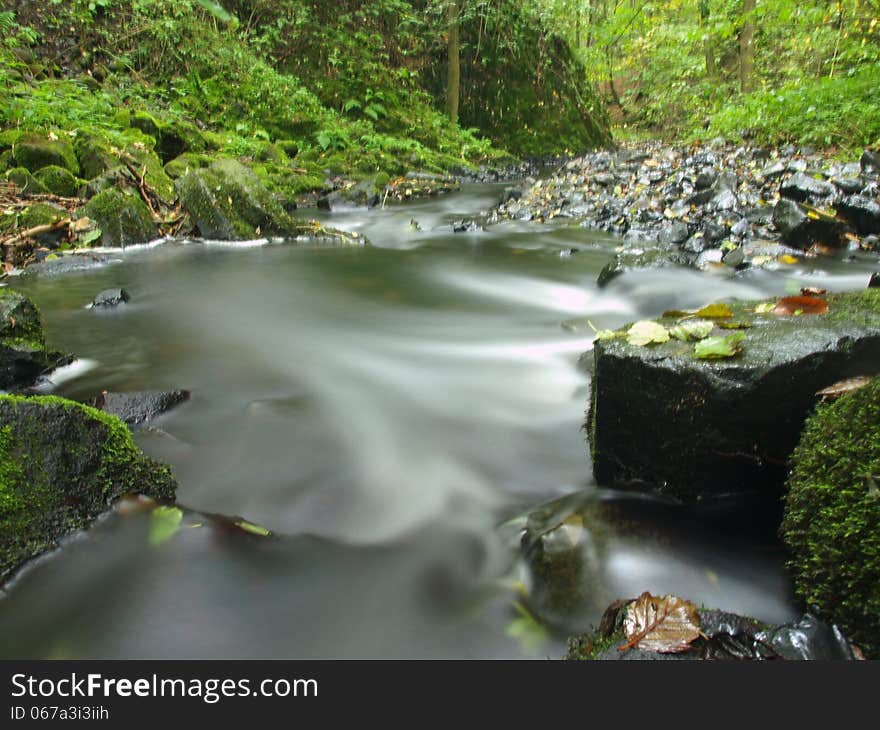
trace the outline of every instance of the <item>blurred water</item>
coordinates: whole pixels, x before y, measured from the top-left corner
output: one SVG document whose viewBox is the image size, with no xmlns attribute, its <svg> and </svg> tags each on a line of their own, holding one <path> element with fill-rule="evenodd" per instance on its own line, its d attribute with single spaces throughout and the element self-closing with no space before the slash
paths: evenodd
<svg viewBox="0 0 880 730">
<path fill-rule="evenodd" d="M 50 343 L 92 362 L 58 385 L 59 394 L 85 398 L 103 390 L 190 388 L 192 401 L 163 417 L 136 438 L 147 452 L 172 464 L 180 482 L 179 502 L 196 510 L 244 516 L 282 536 L 276 540 L 240 540 L 210 528 L 183 530 L 171 541 L 155 549 L 147 543 L 149 516 L 111 516 L 21 577 L 0 604 L 0 655 L 118 657 L 542 657 L 562 654 L 562 637 L 518 630 L 519 531 L 530 508 L 567 495 L 589 500 L 596 494 L 582 428 L 589 381 L 577 358 L 591 347 L 592 325 L 600 329 L 725 297 L 757 298 L 808 283 L 838 289 L 864 286 L 866 267 L 827 262 L 741 276 L 670 269 L 628 274 L 599 291 L 594 280 L 618 241 L 577 227 L 504 223 L 480 232 L 453 234 L 451 222 L 489 208 L 499 195 L 498 186 L 471 186 L 461 193 L 381 210 L 354 210 L 329 216 L 329 223 L 366 234 L 372 247 L 336 248 L 285 243 L 235 245 L 180 241 L 117 254 L 118 262 L 96 270 L 15 282 L 41 306 Z M 604 559 L 614 593 L 675 590 L 720 607 L 747 610 L 765 620 L 785 620 L 793 610 L 777 550 L 737 540 L 716 541 L 664 526 L 665 518 L 612 540 Z M 133 301 L 114 312 L 85 309 L 96 293 L 112 285 L 127 288 Z"/>
</svg>

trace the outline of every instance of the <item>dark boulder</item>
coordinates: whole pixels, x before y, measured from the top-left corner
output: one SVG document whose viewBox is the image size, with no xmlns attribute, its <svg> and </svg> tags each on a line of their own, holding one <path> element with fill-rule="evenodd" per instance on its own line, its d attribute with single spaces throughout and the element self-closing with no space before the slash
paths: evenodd
<svg viewBox="0 0 880 730">
<path fill-rule="evenodd" d="M 173 500 L 176 484 L 169 470 L 144 456 L 133 443 L 130 432 L 121 421 L 98 410 L 56 397 L 36 397 L 0 396 L 0 558 L 0 583 L 6 579 L 26 561 L 56 546 L 63 537 L 87 527 L 119 497 L 132 493 L 144 494 L 159 500 Z"/>
<path fill-rule="evenodd" d="M 129 301 L 130 297 L 127 291 L 121 288 L 115 288 L 102 291 L 96 296 L 91 305 L 93 307 L 101 307 L 112 308 Z"/>
<path fill-rule="evenodd" d="M 25 295 L 6 289 L 0 289 L 0 390 L 17 390 L 31 386 L 39 377 L 63 363 L 67 358 L 61 353 L 51 351 L 46 346 L 40 316 L 36 307 Z"/>
<path fill-rule="evenodd" d="M 862 174 L 870 176 L 880 176 L 880 151 L 868 149 L 865 149 L 860 159 L 860 166 Z"/>
<path fill-rule="evenodd" d="M 147 391 L 118 393 L 112 392 L 105 392 L 89 401 L 89 405 L 117 417 L 130 426 L 140 425 L 160 415 L 189 400 L 191 392 L 184 390 L 175 390 L 171 391 Z"/>
<path fill-rule="evenodd" d="M 780 194 L 785 198 L 799 202 L 820 201 L 828 198 L 836 193 L 834 185 L 824 180 L 817 179 L 802 173 L 797 173 L 780 186 Z"/>
<path fill-rule="evenodd" d="M 836 209 L 838 216 L 846 221 L 860 233 L 866 235 L 880 233 L 880 204 L 869 198 L 856 195 L 852 195 L 844 198 L 838 202 Z"/>
<path fill-rule="evenodd" d="M 790 317 L 755 313 L 755 303 L 733 303 L 734 320 L 748 325 L 738 356 L 717 360 L 696 359 L 693 344 L 672 339 L 662 344 L 635 346 L 622 337 L 596 341 L 588 429 L 595 478 L 600 485 L 658 492 L 688 503 L 737 495 L 780 493 L 785 480 L 787 460 L 798 440 L 805 419 L 818 399 L 816 392 L 843 378 L 880 372 L 880 290 L 868 289 L 857 293 L 828 295 L 828 313 Z M 679 320 L 667 316 L 658 322 L 671 326 Z"/>
<path fill-rule="evenodd" d="M 806 250 L 815 244 L 833 247 L 842 247 L 845 243 L 846 224 L 835 216 L 803 205 L 792 200 L 783 198 L 778 201 L 773 211 L 772 222 L 780 234 L 781 240 L 789 245 Z"/>
</svg>

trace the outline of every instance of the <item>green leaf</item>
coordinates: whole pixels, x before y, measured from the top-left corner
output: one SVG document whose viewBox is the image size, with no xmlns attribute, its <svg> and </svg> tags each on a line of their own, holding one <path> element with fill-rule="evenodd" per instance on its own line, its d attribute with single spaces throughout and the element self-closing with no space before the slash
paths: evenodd
<svg viewBox="0 0 880 730">
<path fill-rule="evenodd" d="M 772 312 L 776 305 L 776 302 L 768 302 L 759 304 L 754 308 L 755 314 L 763 314 L 767 313 Z"/>
<path fill-rule="evenodd" d="M 255 524 L 242 520 L 235 523 L 237 527 L 245 532 L 255 535 L 263 537 L 271 536 L 271 532 L 267 529 Z"/>
<path fill-rule="evenodd" d="M 548 631 L 529 610 L 517 601 L 513 605 L 519 616 L 507 626 L 507 635 L 518 640 L 524 653 L 529 654 L 536 654 L 548 638 Z"/>
<path fill-rule="evenodd" d="M 100 239 L 102 236 L 102 231 L 100 228 L 96 228 L 83 234 L 83 235 L 79 237 L 79 243 L 82 245 L 89 245 Z"/>
<path fill-rule="evenodd" d="M 696 343 L 694 350 L 695 356 L 699 359 L 720 359 L 732 357 L 739 353 L 741 349 L 739 345 L 745 339 L 745 333 L 741 332 L 735 332 L 728 335 L 708 338 Z"/>
<path fill-rule="evenodd" d="M 688 320 L 670 328 L 669 333 L 673 338 L 684 341 L 702 340 L 709 336 L 714 327 L 712 322 L 704 320 Z"/>
<path fill-rule="evenodd" d="M 149 537 L 149 544 L 153 547 L 158 547 L 172 538 L 179 530 L 183 515 L 183 512 L 179 508 L 171 506 L 159 506 L 153 510 L 151 517 L 151 523 Z"/>
<path fill-rule="evenodd" d="M 621 331 L 614 331 L 605 329 L 597 331 L 593 341 L 614 339 L 625 335 L 625 333 Z"/>
<path fill-rule="evenodd" d="M 657 322 L 646 320 L 634 323 L 627 332 L 627 340 L 629 344 L 636 346 L 645 346 L 649 344 L 661 344 L 667 342 L 670 338 L 669 331 L 662 325 Z"/>
<path fill-rule="evenodd" d="M 733 311 L 729 305 L 722 303 L 716 303 L 705 306 L 693 313 L 693 317 L 714 319 L 725 318 L 729 318 L 733 317 Z"/>
</svg>

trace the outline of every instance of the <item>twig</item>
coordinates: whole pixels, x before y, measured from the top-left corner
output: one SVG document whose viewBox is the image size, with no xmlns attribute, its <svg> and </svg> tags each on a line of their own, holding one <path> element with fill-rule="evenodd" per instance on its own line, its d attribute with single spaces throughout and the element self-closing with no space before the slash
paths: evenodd
<svg viewBox="0 0 880 730">
<path fill-rule="evenodd" d="M 7 238 L 0 241 L 0 245 L 7 246 L 16 246 L 28 239 L 47 233 L 59 230 L 70 226 L 71 222 L 71 218 L 65 218 L 54 223 L 48 224 L 44 224 L 27 229 L 13 236 Z"/>
</svg>

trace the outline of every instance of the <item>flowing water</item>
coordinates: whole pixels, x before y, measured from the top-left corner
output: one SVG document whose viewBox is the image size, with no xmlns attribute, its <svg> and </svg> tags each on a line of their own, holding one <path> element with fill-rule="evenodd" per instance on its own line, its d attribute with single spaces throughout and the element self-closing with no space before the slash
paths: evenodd
<svg viewBox="0 0 880 730">
<path fill-rule="evenodd" d="M 774 621 L 788 620 L 795 612 L 777 545 L 746 530 L 707 528 L 706 518 L 610 493 L 594 484 L 582 429 L 590 376 L 578 357 L 592 346 L 589 322 L 601 329 L 726 297 L 759 298 L 810 283 L 836 290 L 864 287 L 868 267 L 827 261 L 741 275 L 670 269 L 627 274 L 600 291 L 594 281 L 619 241 L 575 226 L 503 223 L 478 232 L 453 234 L 451 221 L 492 207 L 501 189 L 487 185 L 408 205 L 333 214 L 328 223 L 367 235 L 372 247 L 338 248 L 286 243 L 228 244 L 178 241 L 118 253 L 110 266 L 60 276 L 27 278 L 15 283 L 42 307 L 49 343 L 78 355 L 86 365 L 53 390 L 61 395 L 84 398 L 107 390 L 190 389 L 192 401 L 163 416 L 135 438 L 146 452 L 171 464 L 179 480 L 179 503 L 199 512 L 239 515 L 274 532 L 275 539 L 243 537 L 208 523 L 151 547 L 149 514 L 111 514 L 23 574 L 0 602 L 0 655 L 10 657 L 468 657 L 491 658 L 560 656 L 566 630 L 586 629 L 602 602 L 652 589 Z M 602 532 L 595 592 L 588 579 L 579 589 L 595 596 L 567 619 L 554 616 L 556 631 L 544 632 L 530 617 L 541 614 L 518 544 L 527 514 L 540 505 L 560 519 L 596 503 L 635 507 L 622 526 L 602 525 L 603 513 L 575 526 L 579 533 Z M 133 301 L 112 312 L 84 308 L 97 292 L 116 285 L 128 289 Z"/>
</svg>

